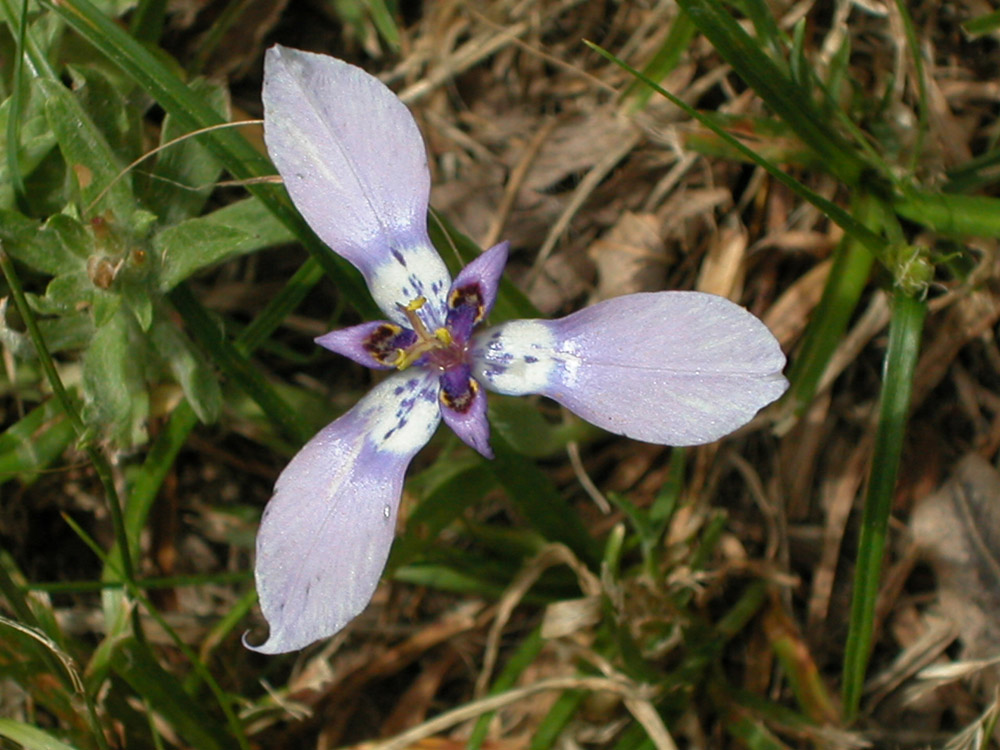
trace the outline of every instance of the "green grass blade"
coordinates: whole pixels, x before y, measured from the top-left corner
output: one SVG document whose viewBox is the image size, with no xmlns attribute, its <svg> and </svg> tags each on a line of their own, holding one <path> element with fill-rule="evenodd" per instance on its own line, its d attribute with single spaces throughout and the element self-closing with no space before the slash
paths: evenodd
<svg viewBox="0 0 1000 750">
<path fill-rule="evenodd" d="M 43 730 L 28 724 L 7 718 L 0 718 L 0 735 L 19 744 L 26 750 L 75 750 L 74 746 L 64 743 Z"/>
<path fill-rule="evenodd" d="M 177 678 L 161 667 L 145 647 L 133 640 L 127 640 L 116 649 L 112 661 L 113 670 L 151 705 L 155 706 L 157 711 L 191 746 L 204 750 L 229 750 L 240 746 L 222 731 L 220 725 L 204 708 L 204 704 L 186 693 Z"/>
<path fill-rule="evenodd" d="M 496 695 L 513 688 L 521 674 L 532 664 L 540 652 L 546 641 L 542 638 L 540 626 L 529 634 L 520 644 L 517 649 L 504 666 L 501 672 L 494 681 L 488 693 L 490 695 Z M 466 744 L 466 750 L 479 750 L 485 740 L 489 730 L 489 726 L 496 712 L 489 712 L 479 717 L 475 726 L 470 734 Z"/>
<path fill-rule="evenodd" d="M 87 680 L 98 690 L 110 669 L 118 673 L 136 689 L 144 699 L 158 705 L 163 691 L 183 693 L 182 689 L 175 688 L 171 683 L 179 684 L 173 675 L 160 668 L 148 644 L 137 638 L 121 638 L 110 632 L 94 651 L 86 671 Z M 249 750 L 249 744 L 229 697 L 221 688 L 206 666 L 152 604 L 139 587 L 133 581 L 122 581 L 126 590 L 151 616 L 188 660 L 197 674 L 209 687 L 226 717 L 230 730 L 228 737 L 218 731 L 218 722 L 202 720 L 208 712 L 179 713 L 180 725 L 187 728 L 191 722 L 197 726 L 190 730 L 193 734 L 206 733 L 224 738 L 223 747 L 230 747 L 230 741 L 234 738 L 241 750 Z M 105 570 L 112 569 L 109 558 L 97 543 L 68 514 L 63 514 L 64 520 L 105 566 Z M 136 663 L 139 667 L 138 677 L 142 680 L 134 685 L 122 671 L 123 664 L 127 667 Z M 165 676 L 158 684 L 155 677 L 150 677 L 145 665 L 152 665 L 154 674 L 158 669 Z M 176 698 L 183 709 L 186 696 Z M 151 692 L 142 692 L 141 686 L 151 687 Z M 122 649 L 128 652 L 123 659 Z"/>
<path fill-rule="evenodd" d="M 423 552 L 433 544 L 442 530 L 462 515 L 469 506 L 479 501 L 489 492 L 497 486 L 497 479 L 481 459 L 476 458 L 462 464 L 455 461 L 438 462 L 408 484 L 412 491 L 415 487 L 415 481 L 421 481 L 430 473 L 439 473 L 443 469 L 449 473 L 421 496 L 419 503 L 407 521 L 405 533 L 393 543 L 387 568 L 390 576 L 396 568 L 418 560 Z"/>
<path fill-rule="evenodd" d="M 697 29 L 688 14 L 679 9 L 666 39 L 651 60 L 642 70 L 643 75 L 654 81 L 661 81 L 674 70 L 693 39 Z M 626 111 L 633 113 L 639 111 L 645 107 L 654 91 L 640 80 L 634 80 L 624 92 L 623 99 L 626 104 Z"/>
<path fill-rule="evenodd" d="M 844 333 L 868 280 L 874 258 L 866 248 L 849 235 L 845 235 L 836 248 L 831 269 L 821 299 L 808 324 L 801 349 L 789 372 L 790 387 L 785 400 L 797 415 L 803 413 L 812 401 L 819 381 Z M 862 197 L 855 202 L 854 216 L 863 222 L 868 222 L 872 208 L 870 199 Z"/>
<path fill-rule="evenodd" d="M 129 28 L 131 35 L 142 42 L 154 43 L 158 42 L 162 34 L 167 7 L 167 0 L 140 0 L 133 12 Z"/>
<path fill-rule="evenodd" d="M 379 33 L 392 50 L 398 50 L 400 45 L 400 38 L 399 31 L 392 13 L 387 6 L 384 0 L 365 0 L 365 4 L 371 16 L 372 21 Z"/>
<path fill-rule="evenodd" d="M 784 51 L 782 33 L 768 4 L 762 0 L 743 0 L 740 7 L 751 21 L 759 39 L 769 48 L 774 58 L 773 62 L 779 67 L 784 69 L 785 65 L 784 61 L 781 57 Z"/>
<path fill-rule="evenodd" d="M 33 77 L 42 77 L 54 80 L 58 79 L 58 75 L 53 69 L 50 64 L 45 50 L 41 48 L 30 27 L 25 26 L 23 36 L 20 31 L 22 27 L 22 9 L 28 4 L 26 0 L 0 0 L 0 9 L 12 31 L 14 38 L 20 38 L 23 43 L 18 46 L 20 55 L 30 67 L 29 74 Z"/>
<path fill-rule="evenodd" d="M 922 225 L 942 234 L 960 237 L 974 236 L 1000 238 L 1000 199 L 988 196 L 973 196 L 910 190 L 895 200 L 893 208 L 899 216 Z"/>
<path fill-rule="evenodd" d="M 967 33 L 974 36 L 984 35 L 1000 29 L 1000 10 L 995 10 L 964 22 L 962 26 Z"/>
<path fill-rule="evenodd" d="M 847 643 L 843 666 L 843 700 L 845 717 L 849 720 L 857 715 L 872 642 L 875 610 L 889 519 L 909 408 L 913 379 L 927 303 L 898 289 L 895 294 L 884 370 L 879 419 L 871 463 L 872 467 L 862 520 Z"/>
<path fill-rule="evenodd" d="M 264 344 L 270 336 L 282 323 L 289 314 L 296 308 L 323 277 L 323 269 L 315 259 L 309 258 L 297 270 L 277 294 L 260 313 L 236 338 L 235 345 L 239 351 L 249 354 Z"/>
<path fill-rule="evenodd" d="M 943 189 L 949 193 L 967 193 L 985 186 L 995 184 L 997 177 L 997 166 L 1000 162 L 1000 149 L 994 148 L 952 169 L 947 172 L 948 181 L 943 185 Z"/>
<path fill-rule="evenodd" d="M 831 171 L 849 186 L 857 186 L 866 167 L 865 163 L 837 132 L 826 126 L 829 118 L 824 116 L 813 103 L 811 92 L 797 87 L 783 70 L 762 51 L 760 44 L 741 27 L 717 0 L 678 0 L 678 4 L 690 15 L 693 22 L 740 77 L 746 81 L 779 117 L 793 129 L 800 139 L 822 156 Z"/>
<path fill-rule="evenodd" d="M 528 750 L 549 750 L 560 745 L 557 741 L 559 736 L 576 714 L 587 695 L 586 691 L 573 690 L 562 693 L 539 724 L 533 735 Z"/>
<path fill-rule="evenodd" d="M 26 191 L 19 161 L 22 102 L 26 84 L 24 66 L 24 55 L 27 26 L 27 10 L 28 0 L 23 0 L 16 26 L 17 53 L 14 66 L 10 104 L 6 133 L 7 174 L 12 186 L 17 207 L 23 212 L 27 212 Z"/>
</svg>

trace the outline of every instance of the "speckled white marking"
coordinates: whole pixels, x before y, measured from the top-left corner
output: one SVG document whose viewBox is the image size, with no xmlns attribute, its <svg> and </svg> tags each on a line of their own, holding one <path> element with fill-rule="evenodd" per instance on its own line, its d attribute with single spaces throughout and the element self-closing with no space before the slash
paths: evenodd
<svg viewBox="0 0 1000 750">
<path fill-rule="evenodd" d="M 473 361 L 473 371 L 477 379 L 493 391 L 509 395 L 517 395 L 541 392 L 552 380 L 556 369 L 567 364 L 561 354 L 555 351 L 557 342 L 548 324 L 543 321 L 531 320 L 519 320 L 509 322 L 476 334 L 474 338 Z"/>
<path fill-rule="evenodd" d="M 407 305 L 423 295 L 428 303 L 417 313 L 431 330 L 444 324 L 445 297 L 451 284 L 450 274 L 435 249 L 428 244 L 416 244 L 396 250 L 405 261 L 405 266 L 391 254 L 386 254 L 383 261 L 371 269 L 365 276 L 374 300 L 390 319 L 399 324 L 410 327 L 406 317 L 400 311 L 397 305 Z"/>
<path fill-rule="evenodd" d="M 438 386 L 434 375 L 415 369 L 401 372 L 384 381 L 365 397 L 364 402 L 366 406 L 362 416 L 366 423 L 366 430 L 370 441 L 379 452 L 400 455 L 412 455 L 428 442 L 440 420 L 440 408 L 437 397 Z"/>
</svg>

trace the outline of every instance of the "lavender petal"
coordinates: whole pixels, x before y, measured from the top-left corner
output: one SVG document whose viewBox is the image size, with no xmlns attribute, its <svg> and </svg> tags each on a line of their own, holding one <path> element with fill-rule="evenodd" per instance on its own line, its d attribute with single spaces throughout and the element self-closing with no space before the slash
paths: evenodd
<svg viewBox="0 0 1000 750">
<path fill-rule="evenodd" d="M 413 331 L 385 321 L 373 321 L 333 331 L 316 338 L 315 342 L 321 346 L 369 368 L 385 370 L 394 369 L 398 351 L 411 345 L 417 338 Z"/>
<path fill-rule="evenodd" d="M 489 441 L 490 430 L 487 415 L 487 395 L 480 385 L 471 375 L 471 369 L 468 365 L 444 372 L 440 379 L 440 397 L 442 418 L 461 440 L 485 457 L 490 459 L 494 457 Z"/>
<path fill-rule="evenodd" d="M 430 439 L 440 419 L 436 378 L 399 373 L 384 380 L 347 413 L 317 434 L 293 459 L 278 478 L 275 493 L 265 509 L 257 539 L 255 575 L 261 610 L 271 629 L 268 639 L 258 646 L 244 645 L 258 652 L 272 654 L 297 650 L 337 632 L 365 608 L 375 590 L 392 542 L 405 470 L 414 454 Z"/>
<path fill-rule="evenodd" d="M 488 316 L 495 302 L 501 277 L 508 258 L 509 242 L 501 242 L 482 253 L 460 271 L 448 293 L 448 311 L 447 324 L 456 340 L 466 341 L 475 325 Z"/>
<path fill-rule="evenodd" d="M 645 441 L 670 445 L 695 445 L 713 441 L 747 423 L 757 411 L 779 397 L 788 386 L 781 372 L 786 360 L 775 338 L 755 316 L 724 298 L 697 292 L 663 292 L 629 295 L 602 302 L 561 319 L 512 321 L 473 336 L 473 374 L 489 389 L 512 395 L 536 393 L 552 398 L 585 419 L 609 431 Z"/>
<path fill-rule="evenodd" d="M 430 303 L 421 314 L 432 329 L 444 323 L 444 299 L 451 277 L 427 236 L 426 219 L 430 183 L 424 143 L 411 113 L 385 85 L 362 70 L 339 59 L 275 45 L 266 52 L 263 94 L 266 145 L 295 205 L 323 241 L 357 267 L 365 277 L 375 301 L 392 321 L 406 323 L 397 306 L 424 296 Z"/>
</svg>

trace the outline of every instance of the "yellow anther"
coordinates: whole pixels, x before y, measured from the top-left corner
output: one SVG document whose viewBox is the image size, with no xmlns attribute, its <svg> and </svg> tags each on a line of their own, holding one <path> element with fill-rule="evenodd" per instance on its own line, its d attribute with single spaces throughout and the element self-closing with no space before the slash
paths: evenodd
<svg viewBox="0 0 1000 750">
<path fill-rule="evenodd" d="M 404 370 L 428 353 L 454 345 L 454 340 L 452 334 L 446 327 L 439 327 L 431 332 L 417 313 L 427 302 L 426 297 L 420 296 L 405 305 L 397 304 L 398 308 L 407 319 L 416 338 L 412 344 L 404 349 L 398 349 L 391 365 L 400 370 Z"/>
</svg>

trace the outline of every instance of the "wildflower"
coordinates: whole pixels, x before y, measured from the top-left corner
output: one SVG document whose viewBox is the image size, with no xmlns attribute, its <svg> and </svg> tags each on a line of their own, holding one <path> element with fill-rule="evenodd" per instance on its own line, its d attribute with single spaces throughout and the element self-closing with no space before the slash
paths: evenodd
<svg viewBox="0 0 1000 750">
<path fill-rule="evenodd" d="M 490 313 L 507 255 L 506 242 L 485 251 L 453 280 L 426 234 L 429 176 L 422 138 L 409 111 L 383 84 L 356 67 L 330 57 L 276 46 L 267 52 L 263 93 L 266 146 L 295 205 L 324 242 L 360 270 L 386 320 L 361 324 L 318 337 L 318 344 L 374 369 L 394 371 L 347 412 L 313 438 L 282 472 L 263 516 L 257 541 L 256 580 L 262 613 L 270 626 L 269 639 L 254 650 L 274 654 L 298 649 L 340 630 L 367 605 L 387 560 L 407 465 L 443 420 L 468 446 L 491 458 L 485 388 L 503 394 L 542 394 L 611 432 L 654 443 L 686 446 L 713 441 L 742 425 L 785 390 L 784 358 L 775 339 L 761 322 L 744 309 L 720 297 L 690 291 L 636 294 L 605 301 L 558 320 L 516 320 L 485 329 L 477 328 Z"/>
</svg>

